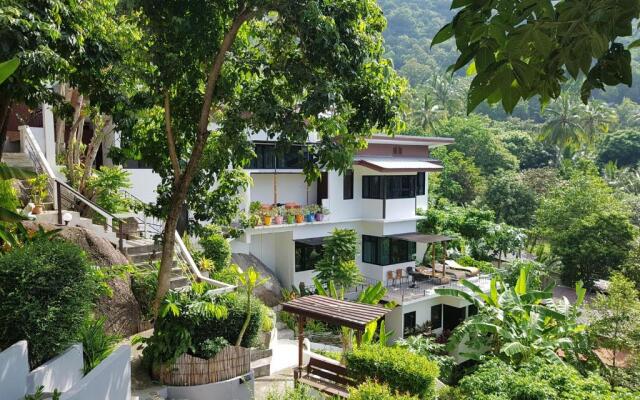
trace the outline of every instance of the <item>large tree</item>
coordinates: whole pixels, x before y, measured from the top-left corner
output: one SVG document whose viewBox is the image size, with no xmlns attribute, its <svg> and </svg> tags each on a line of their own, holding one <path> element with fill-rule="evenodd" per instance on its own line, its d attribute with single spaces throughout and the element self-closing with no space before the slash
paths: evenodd
<svg viewBox="0 0 640 400">
<path fill-rule="evenodd" d="M 456 71 L 468 66 L 468 73 L 475 75 L 468 94 L 467 111 L 470 112 L 485 100 L 494 103 L 501 102 L 506 112 L 511 112 L 520 101 L 539 96 L 543 105 L 560 95 L 562 84 L 569 79 L 577 80 L 582 76 L 586 77 L 581 88 L 582 101 L 586 103 L 593 90 L 621 84 L 632 86 L 631 56 L 630 49 L 637 46 L 640 42 L 632 38 L 636 19 L 640 18 L 640 3 L 636 0 L 549 1 L 509 0 L 484 1 L 468 0 L 452 0 L 451 8 L 458 12 L 434 37 L 433 44 L 441 43 L 453 37 L 460 54 L 450 69 Z"/>
<path fill-rule="evenodd" d="M 322 168 L 345 170 L 354 153 L 365 145 L 365 138 L 373 129 L 382 130 L 396 123 L 403 83 L 394 73 L 391 63 L 383 58 L 382 35 L 386 21 L 374 0 L 350 0 L 338 2 L 323 0 L 259 0 L 255 1 L 217 0 L 177 1 L 133 0 L 130 5 L 141 13 L 150 68 L 144 85 L 139 88 L 146 106 L 133 130 L 123 129 L 123 142 L 161 174 L 164 180 L 159 192 L 162 211 L 165 221 L 156 308 L 169 288 L 169 278 L 174 250 L 174 232 L 186 199 L 199 199 L 218 181 L 232 180 L 224 194 L 229 195 L 231 186 L 241 187 L 247 181 L 232 177 L 254 155 L 249 138 L 251 132 L 265 131 L 272 138 L 277 138 L 281 148 L 288 149 L 293 143 L 306 144 L 310 132 L 316 132 L 321 140 L 317 146 L 309 146 L 304 169 L 309 181 L 318 178 Z"/>
</svg>

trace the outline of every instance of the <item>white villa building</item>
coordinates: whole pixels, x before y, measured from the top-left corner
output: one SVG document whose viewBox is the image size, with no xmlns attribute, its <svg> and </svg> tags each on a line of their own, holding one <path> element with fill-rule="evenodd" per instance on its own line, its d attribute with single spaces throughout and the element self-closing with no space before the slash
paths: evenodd
<svg viewBox="0 0 640 400">
<path fill-rule="evenodd" d="M 436 281 L 413 282 L 406 269 L 416 267 L 416 260 L 423 260 L 429 238 L 417 232 L 417 222 L 422 218 L 417 211 L 428 207 L 428 193 L 429 173 L 441 171 L 441 165 L 429 156 L 432 149 L 454 143 L 454 139 L 442 137 L 389 136 L 375 135 L 368 140 L 368 147 L 356 155 L 351 169 L 343 175 L 335 171 L 324 171 L 320 180 L 308 185 L 301 167 L 301 157 L 306 157 L 302 147 L 280 156 L 275 150 L 275 143 L 262 134 L 252 136 L 257 156 L 247 171 L 253 180 L 253 184 L 244 194 L 244 207 L 248 210 L 251 202 L 258 202 L 268 205 L 274 204 L 319 205 L 331 211 L 322 221 L 275 224 L 246 229 L 242 235 L 230 243 L 234 253 L 249 254 L 259 259 L 278 279 L 283 287 L 311 286 L 315 263 L 321 255 L 323 239 L 331 234 L 335 228 L 353 229 L 358 233 L 359 249 L 356 262 L 367 284 L 382 282 L 389 289 L 385 300 L 396 302 L 399 306 L 386 316 L 388 330 L 394 330 L 394 338 L 402 337 L 403 333 L 428 322 L 436 333 L 451 330 L 475 311 L 462 299 L 435 294 L 434 289 L 438 287 L 463 287 L 454 281 L 443 285 Z M 149 169 L 127 165 L 132 183 L 131 193 L 146 202 L 154 202 L 160 177 Z M 31 130 L 45 157 L 51 164 L 55 166 L 55 150 L 52 113 L 47 107 L 43 107 L 41 124 L 32 124 Z M 104 144 L 99 159 L 102 164 L 110 164 L 107 154 L 109 146 L 118 145 L 117 138 Z M 485 290 L 489 287 L 489 279 L 477 276 L 469 279 Z"/>
</svg>

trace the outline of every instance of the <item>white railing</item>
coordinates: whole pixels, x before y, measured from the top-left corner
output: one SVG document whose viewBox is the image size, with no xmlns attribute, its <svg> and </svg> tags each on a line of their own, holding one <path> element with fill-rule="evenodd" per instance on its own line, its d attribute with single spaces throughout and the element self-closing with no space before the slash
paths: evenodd
<svg viewBox="0 0 640 400">
<path fill-rule="evenodd" d="M 46 174 L 49 178 L 49 191 L 53 200 L 54 206 L 57 210 L 58 207 L 57 200 L 57 190 L 56 185 L 52 183 L 57 178 L 51 166 L 45 156 L 39 144 L 35 138 L 29 126 L 23 125 L 18 127 L 20 134 L 20 139 L 22 151 L 30 158 L 34 166 L 35 172 L 39 174 Z"/>
</svg>

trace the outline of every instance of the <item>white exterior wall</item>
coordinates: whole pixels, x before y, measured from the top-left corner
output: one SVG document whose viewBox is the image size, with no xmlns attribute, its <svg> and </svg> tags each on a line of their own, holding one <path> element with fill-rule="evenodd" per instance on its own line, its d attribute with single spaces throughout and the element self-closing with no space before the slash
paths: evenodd
<svg viewBox="0 0 640 400">
<path fill-rule="evenodd" d="M 20 341 L 11 346 L 0 353 L 0 397 L 4 400 L 22 400 L 27 392 L 27 376 L 29 371 L 28 358 L 28 349 L 26 341 Z"/>
<path fill-rule="evenodd" d="M 300 173 L 283 173 L 276 174 L 277 200 L 280 203 L 294 202 L 303 205 L 316 203 L 317 195 L 317 186 L 315 183 L 308 187 L 305 181 L 305 175 Z M 274 174 L 262 174 L 252 173 L 253 184 L 250 190 L 250 201 L 258 201 L 265 204 L 273 204 L 274 198 Z"/>
<path fill-rule="evenodd" d="M 126 169 L 126 171 L 130 173 L 131 187 L 129 192 L 143 201 L 149 203 L 156 203 L 157 195 L 156 189 L 161 182 L 161 177 L 151 169 L 137 169 Z"/>
<path fill-rule="evenodd" d="M 48 361 L 42 365 L 30 372 L 27 378 L 28 392 L 33 393 L 42 385 L 44 392 L 52 392 L 56 389 L 61 392 L 66 392 L 81 380 L 83 376 L 83 367 L 84 365 L 82 344 L 79 343 L 72 346 L 63 353 Z"/>
</svg>

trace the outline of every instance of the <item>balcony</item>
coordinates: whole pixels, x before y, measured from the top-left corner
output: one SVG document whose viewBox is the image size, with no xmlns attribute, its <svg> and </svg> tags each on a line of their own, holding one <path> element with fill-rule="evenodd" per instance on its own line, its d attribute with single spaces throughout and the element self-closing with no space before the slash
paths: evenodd
<svg viewBox="0 0 640 400">
<path fill-rule="evenodd" d="M 449 283 L 445 284 L 439 284 L 428 281 L 417 282 L 413 282 L 408 279 L 406 281 L 390 284 L 387 288 L 387 293 L 384 300 L 393 301 L 399 304 L 403 304 L 427 298 L 431 298 L 439 296 L 434 289 L 455 289 L 462 290 L 471 294 L 470 290 L 464 286 L 458 281 L 453 280 Z M 486 293 L 490 290 L 491 275 L 487 274 L 474 277 L 466 278 L 466 280 L 473 283 L 479 287 Z"/>
</svg>

